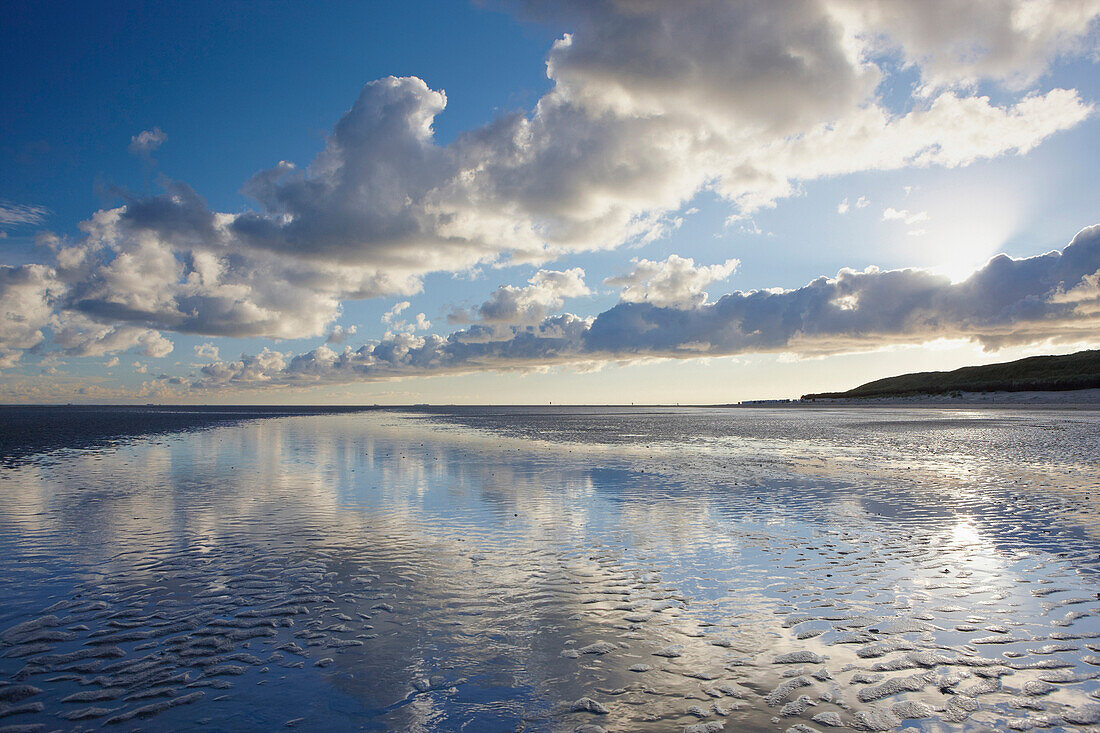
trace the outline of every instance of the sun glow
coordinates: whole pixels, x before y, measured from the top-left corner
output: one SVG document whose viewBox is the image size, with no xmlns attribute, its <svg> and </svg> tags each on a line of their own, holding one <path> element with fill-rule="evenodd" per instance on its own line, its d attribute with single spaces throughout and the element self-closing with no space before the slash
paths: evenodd
<svg viewBox="0 0 1100 733">
<path fill-rule="evenodd" d="M 1020 217 L 1020 204 L 1010 192 L 992 189 L 968 192 L 964 195 L 954 195 L 936 203 L 931 220 L 925 223 L 926 234 L 921 237 L 926 255 L 923 259 L 930 262 L 933 270 L 950 278 L 954 282 L 965 280 L 992 257 L 1003 251 L 1004 246 L 1016 231 Z"/>
</svg>

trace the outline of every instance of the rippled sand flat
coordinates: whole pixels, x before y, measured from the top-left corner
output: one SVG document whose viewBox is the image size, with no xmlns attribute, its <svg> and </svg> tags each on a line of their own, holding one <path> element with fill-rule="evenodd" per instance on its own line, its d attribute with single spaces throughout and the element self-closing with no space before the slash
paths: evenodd
<svg viewBox="0 0 1100 733">
<path fill-rule="evenodd" d="M 0 468 L 0 730 L 322 729 L 515 731 L 966 730 L 1100 730 L 1100 538 L 1100 412 L 841 410 L 527 410 L 289 416 L 138 440 L 111 449 L 60 451 Z"/>
</svg>

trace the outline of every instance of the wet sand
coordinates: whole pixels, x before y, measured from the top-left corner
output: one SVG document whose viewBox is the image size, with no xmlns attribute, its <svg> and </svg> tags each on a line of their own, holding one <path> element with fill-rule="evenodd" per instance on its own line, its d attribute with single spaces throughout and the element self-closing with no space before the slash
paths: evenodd
<svg viewBox="0 0 1100 733">
<path fill-rule="evenodd" d="M 1097 420 L 1096 414 L 927 410 L 858 411 L 534 410 L 285 417 L 174 434 L 98 450 L 63 451 L 1 470 L 0 479 L 0 597 L 0 726 L 27 730 L 272 729 L 657 731 L 891 729 L 960 730 L 1093 729 L 1100 720 L 1100 660 Z"/>
</svg>

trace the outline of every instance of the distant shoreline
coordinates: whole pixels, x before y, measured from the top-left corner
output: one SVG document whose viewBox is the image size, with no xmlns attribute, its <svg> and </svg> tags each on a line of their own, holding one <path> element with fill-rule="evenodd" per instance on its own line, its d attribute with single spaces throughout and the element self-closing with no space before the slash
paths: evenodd
<svg viewBox="0 0 1100 733">
<path fill-rule="evenodd" d="M 1100 388 L 1077 390 L 1037 391 L 956 392 L 954 397 L 950 394 L 933 394 L 873 397 L 848 397 L 820 398 L 784 401 L 755 401 L 726 405 L 722 407 L 763 408 L 787 407 L 802 409 L 837 407 L 921 407 L 942 408 L 946 407 L 995 408 L 1005 407 L 1018 408 L 1100 410 Z"/>
<path fill-rule="evenodd" d="M 887 397 L 868 397 L 752 400 L 733 403 L 469 403 L 358 405 L 331 406 L 319 405 L 241 405 L 160 403 L 156 404 L 68 403 L 0 403 L 0 412 L 11 413 L 18 410 L 43 409 L 55 412 L 85 413 L 106 410 L 140 413 L 178 414 L 228 420 L 369 412 L 436 412 L 441 410 L 486 409 L 573 409 L 582 408 L 605 409 L 647 409 L 782 408 L 803 409 L 827 407 L 881 407 L 897 406 L 920 407 L 1015 407 L 1100 409 L 1100 389 L 1062 391 L 961 393 L 957 398 L 947 395 L 914 395 Z"/>
</svg>

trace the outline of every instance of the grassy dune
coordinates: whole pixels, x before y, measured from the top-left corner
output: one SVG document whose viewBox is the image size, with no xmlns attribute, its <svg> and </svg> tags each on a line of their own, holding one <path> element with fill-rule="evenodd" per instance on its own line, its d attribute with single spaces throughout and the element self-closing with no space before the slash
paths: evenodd
<svg viewBox="0 0 1100 733">
<path fill-rule="evenodd" d="M 873 381 L 844 392 L 831 392 L 804 395 L 803 399 L 861 398 L 945 394 L 954 392 L 1033 391 L 1057 391 L 1100 388 L 1100 350 L 1087 350 L 1064 356 L 1037 356 L 1004 363 L 967 367 L 945 372 L 920 372 L 891 377 Z"/>
</svg>

